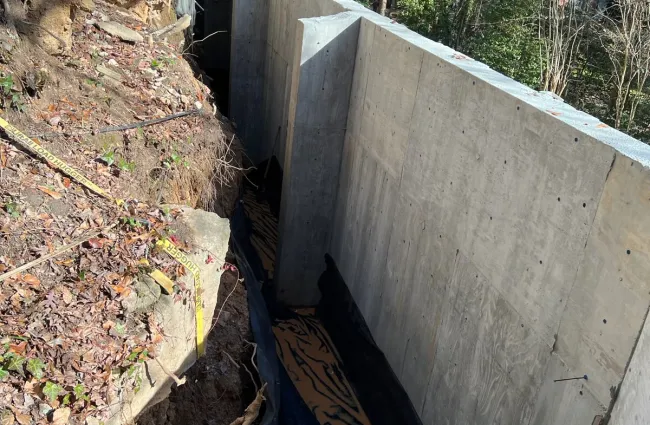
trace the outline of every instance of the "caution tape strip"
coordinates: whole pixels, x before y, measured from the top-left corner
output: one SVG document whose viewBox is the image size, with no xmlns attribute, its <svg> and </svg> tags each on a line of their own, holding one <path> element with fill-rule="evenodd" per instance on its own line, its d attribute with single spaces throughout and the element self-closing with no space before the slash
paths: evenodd
<svg viewBox="0 0 650 425">
<path fill-rule="evenodd" d="M 0 117 L 0 125 L 11 138 L 22 146 L 33 152 L 90 190 L 103 197 L 122 205 L 125 201 L 113 197 L 79 172 L 38 144 L 4 119 Z M 158 240 L 156 244 L 190 271 L 194 277 L 195 287 L 195 308 L 196 330 L 197 357 L 203 356 L 205 352 L 203 315 L 202 286 L 198 266 L 190 260 L 167 239 Z"/>
<path fill-rule="evenodd" d="M 202 294 L 202 285 L 198 266 L 192 261 L 182 252 L 167 239 L 163 239 L 156 242 L 156 246 L 160 247 L 171 256 L 184 266 L 194 277 L 195 291 L 195 309 L 197 357 L 201 357 L 205 354 L 204 331 L 203 305 Z"/>
<path fill-rule="evenodd" d="M 0 125 L 12 139 L 24 147 L 30 150 L 64 173 L 71 177 L 84 186 L 97 194 L 115 202 L 120 206 L 124 201 L 114 198 L 78 171 L 67 164 L 46 149 L 35 142 L 1 117 L 0 120 Z"/>
</svg>

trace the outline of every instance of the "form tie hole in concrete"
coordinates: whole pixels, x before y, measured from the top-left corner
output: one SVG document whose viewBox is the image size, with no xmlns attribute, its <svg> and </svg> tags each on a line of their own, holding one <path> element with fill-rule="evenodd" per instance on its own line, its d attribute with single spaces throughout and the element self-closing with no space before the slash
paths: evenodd
<svg viewBox="0 0 650 425">
<path fill-rule="evenodd" d="M 524 324 L 521 324 L 521 327 L 524 328 Z"/>
<path fill-rule="evenodd" d="M 586 203 L 583 203 L 583 208 L 586 208 Z"/>
<path fill-rule="evenodd" d="M 573 140 L 576 142 L 578 142 L 579 139 L 577 137 Z"/>
<path fill-rule="evenodd" d="M 629 255 L 631 254 L 631 250 L 628 249 L 626 252 L 628 256 Z"/>
<path fill-rule="evenodd" d="M 603 324 L 607 324 L 607 319 L 603 319 Z"/>
<path fill-rule="evenodd" d="M 579 391 L 579 394 L 582 395 L 583 395 L 583 391 Z"/>
<path fill-rule="evenodd" d="M 493 220 L 493 218 L 494 217 L 490 216 L 490 220 Z"/>
<path fill-rule="evenodd" d="M 559 198 L 558 196 L 557 201 L 560 202 L 561 200 L 560 196 Z"/>
<path fill-rule="evenodd" d="M 517 106 L 517 110 L 520 110 L 520 106 Z"/>
<path fill-rule="evenodd" d="M 475 85 L 475 81 L 473 81 L 473 85 Z"/>
<path fill-rule="evenodd" d="M 507 160 L 504 160 L 504 164 L 507 164 Z"/>
<path fill-rule="evenodd" d="M 540 265 L 543 264 L 543 261 L 541 260 L 539 261 Z"/>
</svg>

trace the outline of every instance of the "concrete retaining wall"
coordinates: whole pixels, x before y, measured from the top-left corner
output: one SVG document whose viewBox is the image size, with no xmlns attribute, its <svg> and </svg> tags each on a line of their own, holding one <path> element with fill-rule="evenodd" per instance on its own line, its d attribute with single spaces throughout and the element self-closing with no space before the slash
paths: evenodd
<svg viewBox="0 0 650 425">
<path fill-rule="evenodd" d="M 297 305 L 317 300 L 316 280 L 325 251 L 332 253 L 374 335 L 426 424 L 441 423 L 486 424 L 596 424 L 612 402 L 611 388 L 620 385 L 650 305 L 650 169 L 650 148 L 551 97 L 519 84 L 466 57 L 344 0 L 271 0 L 269 4 L 263 91 L 263 131 L 254 145 L 261 158 L 273 151 L 284 159 L 285 179 L 281 217 L 278 274 L 280 298 Z M 630 423 L 618 418 L 636 417 L 649 386 L 630 372 L 612 423 Z M 554 382 L 559 379 L 586 375 L 588 379 Z M 329 18 L 298 19 L 342 12 Z M 645 359 L 640 343 L 634 358 Z"/>
</svg>

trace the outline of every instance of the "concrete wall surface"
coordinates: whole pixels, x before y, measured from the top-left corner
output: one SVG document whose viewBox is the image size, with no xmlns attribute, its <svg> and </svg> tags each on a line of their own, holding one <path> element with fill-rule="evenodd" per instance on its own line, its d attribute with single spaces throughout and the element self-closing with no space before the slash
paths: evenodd
<svg viewBox="0 0 650 425">
<path fill-rule="evenodd" d="M 322 270 L 322 255 L 328 250 L 335 259 L 380 348 L 384 351 L 425 424 L 597 424 L 613 402 L 611 390 L 623 384 L 610 424 L 646 423 L 649 385 L 640 365 L 648 362 L 648 325 L 639 340 L 650 302 L 650 148 L 553 98 L 528 88 L 455 51 L 420 36 L 347 0 L 273 0 L 269 1 L 263 80 L 263 131 L 255 146 L 260 154 L 275 152 L 284 164 L 278 274 L 280 298 L 293 304 L 310 304 L 318 298 L 315 276 Z M 587 379 L 556 381 L 585 375 Z"/>
</svg>

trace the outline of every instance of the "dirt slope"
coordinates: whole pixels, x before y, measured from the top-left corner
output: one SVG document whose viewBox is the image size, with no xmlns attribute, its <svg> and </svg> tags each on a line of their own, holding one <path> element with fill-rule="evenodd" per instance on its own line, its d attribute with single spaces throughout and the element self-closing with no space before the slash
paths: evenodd
<svg viewBox="0 0 650 425">
<path fill-rule="evenodd" d="M 151 283 L 143 276 L 156 267 L 174 279 L 187 271 L 154 247 L 156 239 L 166 237 L 182 249 L 188 249 L 187 242 L 174 237 L 175 210 L 156 206 L 165 203 L 190 205 L 228 215 L 235 199 L 242 155 L 232 125 L 213 108 L 209 89 L 198 80 L 183 55 L 183 35 L 178 33 L 156 38 L 154 31 L 172 22 L 173 11 L 160 0 L 124 2 L 121 7 L 99 1 L 5 1 L 3 29 L 0 33 L 0 116 L 107 192 L 107 197 L 97 195 L 0 131 L 0 302 L 0 424 L 57 423 L 96 423 L 120 391 L 137 389 L 142 378 L 133 367 L 155 355 L 157 343 L 165 336 L 153 316 L 133 302 L 133 292 Z M 208 374 L 224 401 L 213 405 L 226 414 L 218 423 L 228 423 L 241 412 L 241 369 L 232 365 L 248 355 L 245 292 L 240 282 L 224 310 L 215 332 L 223 341 L 212 344 L 212 353 L 194 373 L 194 381 Z M 188 110 L 191 114 L 153 125 L 123 130 L 112 128 L 161 118 Z M 4 276 L 20 266 L 41 259 L 79 241 L 67 251 L 11 276 Z M 177 302 L 188 302 L 189 294 L 184 288 L 175 288 L 173 296 Z M 237 270 L 224 274 L 231 284 L 221 286 L 233 290 Z M 136 32 L 135 42 L 125 40 L 134 36 L 119 25 Z M 235 360 L 225 364 L 225 351 Z M 112 198 L 127 200 L 118 205 Z"/>
</svg>

